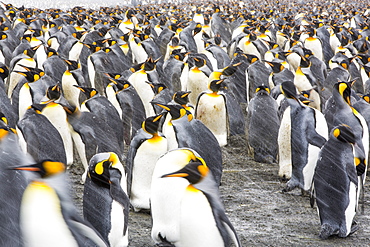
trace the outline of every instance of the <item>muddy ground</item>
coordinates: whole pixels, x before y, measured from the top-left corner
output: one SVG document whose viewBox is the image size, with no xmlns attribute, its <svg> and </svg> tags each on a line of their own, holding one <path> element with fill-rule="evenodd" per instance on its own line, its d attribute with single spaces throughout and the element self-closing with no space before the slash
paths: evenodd
<svg viewBox="0 0 370 247">
<path fill-rule="evenodd" d="M 278 164 L 266 164 L 254 162 L 248 155 L 245 145 L 245 137 L 232 137 L 230 144 L 222 149 L 223 154 L 224 170 L 220 190 L 227 214 L 236 229 L 243 246 L 370 246 L 370 184 L 366 183 L 365 206 L 364 214 L 357 213 L 356 220 L 361 228 L 356 233 L 344 239 L 336 237 L 321 241 L 318 236 L 320 228 L 320 224 L 316 207 L 310 208 L 309 197 L 301 195 L 300 190 L 296 189 L 289 193 L 281 193 L 286 183 L 278 180 Z M 142 247 L 155 246 L 150 236 L 151 228 L 151 219 L 150 214 L 130 212 L 129 227 L 129 246 Z M 76 189 L 74 197 L 80 211 L 83 187 L 79 181 L 82 172 L 81 165 L 73 165 L 69 170 Z"/>
</svg>

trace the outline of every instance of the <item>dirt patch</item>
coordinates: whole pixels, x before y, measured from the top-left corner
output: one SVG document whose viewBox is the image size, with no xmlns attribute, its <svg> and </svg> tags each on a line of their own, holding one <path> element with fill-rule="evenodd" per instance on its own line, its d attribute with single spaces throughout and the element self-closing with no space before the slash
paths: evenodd
<svg viewBox="0 0 370 247">
<path fill-rule="evenodd" d="M 224 165 L 224 170 L 220 190 L 227 214 L 237 232 L 243 246 L 334 246 L 338 245 L 345 246 L 367 246 L 370 242 L 370 217 L 368 213 L 370 209 L 369 183 L 365 187 L 365 214 L 358 213 L 355 218 L 360 227 L 358 231 L 345 239 L 334 237 L 324 241 L 319 239 L 320 223 L 316 207 L 310 208 L 309 197 L 301 195 L 300 190 L 296 189 L 289 193 L 281 193 L 286 183 L 280 181 L 278 177 L 278 164 L 266 164 L 254 162 L 248 155 L 245 145 L 245 137 L 237 136 L 231 139 L 230 144 L 222 149 Z M 151 230 L 151 215 L 144 213 L 130 212 L 129 227 L 129 246 L 143 247 L 155 245 L 150 236 Z M 80 177 L 83 171 L 81 164 L 74 164 L 69 170 L 74 187 L 74 198 L 81 213 L 83 186 L 80 182 Z"/>
</svg>

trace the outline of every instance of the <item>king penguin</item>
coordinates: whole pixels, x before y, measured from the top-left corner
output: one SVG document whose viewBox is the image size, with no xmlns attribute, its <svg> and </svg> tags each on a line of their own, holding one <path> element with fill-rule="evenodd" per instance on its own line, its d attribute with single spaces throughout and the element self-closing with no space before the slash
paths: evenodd
<svg viewBox="0 0 370 247">
<path fill-rule="evenodd" d="M 83 211 L 84 219 L 91 223 L 94 227 L 101 235 L 105 241 L 109 243 L 109 246 L 123 247 L 128 246 L 128 228 L 129 206 L 129 200 L 127 194 L 127 186 L 125 172 L 122 165 L 119 160 L 118 156 L 112 152 L 107 153 L 99 153 L 93 156 L 89 162 L 88 175 L 84 184 L 83 205 Z"/>
<path fill-rule="evenodd" d="M 153 172 L 155 164 L 159 157 L 163 155 L 167 150 L 167 140 L 162 134 L 158 132 L 163 114 L 157 114 L 159 115 L 152 116 L 148 118 L 142 123 L 142 127 L 132 139 L 128 153 L 126 162 L 126 166 L 128 185 L 128 193 L 131 204 L 136 212 L 142 209 L 146 210 L 150 210 L 150 191 Z"/>
<path fill-rule="evenodd" d="M 355 136 L 351 128 L 347 125 L 342 124 L 333 128 L 330 135 L 329 140 L 325 143 L 320 152 L 314 176 L 314 188 L 318 212 L 320 218 L 321 228 L 319 237 L 322 239 L 326 239 L 332 235 L 337 235 L 340 237 L 346 237 L 357 230 L 358 226 L 354 220 L 357 207 L 357 189 L 358 181 L 356 169 L 353 163 L 354 158 L 353 151 L 353 145 L 355 145 Z"/>
<path fill-rule="evenodd" d="M 209 88 L 210 92 L 205 92 L 201 93 L 198 97 L 196 106 L 195 111 L 195 117 L 204 123 L 212 132 L 215 136 L 218 142 L 221 147 L 227 145 L 229 132 L 227 112 L 226 99 L 223 95 L 218 93 L 222 85 L 223 80 L 214 80 L 209 83 Z"/>
<path fill-rule="evenodd" d="M 44 160 L 34 164 L 14 167 L 13 169 L 18 170 L 31 171 L 33 176 L 23 195 L 21 203 L 20 222 L 24 246 L 77 246 L 107 246 L 107 245 L 96 230 L 87 222 L 80 217 L 70 197 L 68 184 L 66 183 L 67 175 L 65 172 L 65 164 L 63 163 L 51 160 Z"/>
<path fill-rule="evenodd" d="M 292 169 L 292 174 L 290 179 L 287 183 L 286 188 L 282 191 L 290 191 L 297 187 L 301 188 L 304 191 L 308 191 L 311 187 L 318 154 L 321 148 L 327 140 L 327 125 L 325 121 L 320 122 L 316 120 L 317 111 L 310 107 L 305 105 L 299 101 L 296 91 L 297 90 L 293 83 L 289 81 L 281 83 L 281 91 L 287 99 L 290 106 L 290 146 L 283 145 L 278 147 L 290 149 L 290 153 Z M 282 122 L 280 126 L 285 126 Z"/>
<path fill-rule="evenodd" d="M 257 88 L 254 98 L 248 103 L 246 124 L 247 130 L 247 140 L 255 161 L 269 163 L 275 163 L 277 159 L 278 145 L 277 141 L 280 123 L 278 115 L 278 105 L 274 99 L 270 95 L 270 90 L 265 86 L 261 86 Z"/>
<path fill-rule="evenodd" d="M 25 154 L 20 148 L 17 135 L 11 131 L 5 122 L 0 121 L 0 158 L 1 162 L 0 171 L 0 215 L 2 222 L 0 229 L 0 246 L 10 246 L 19 247 L 23 246 L 22 244 L 21 229 L 19 223 L 20 211 L 20 207 L 22 196 L 27 185 L 27 181 L 21 171 L 12 171 L 11 169 L 15 164 L 20 165 L 25 165 L 33 162 L 32 158 Z M 2 120 L 6 120 L 2 116 Z"/>
<path fill-rule="evenodd" d="M 187 149 L 178 149 L 169 152 L 158 160 L 153 177 L 152 204 L 153 210 L 152 217 L 153 221 L 152 236 L 153 240 L 158 243 L 163 242 L 167 244 L 171 243 L 177 246 L 229 246 L 232 241 L 236 246 L 240 246 L 239 240 L 234 228 L 225 213 L 223 205 L 220 197 L 220 193 L 211 172 L 202 158 L 196 155 L 193 150 Z M 171 219 L 168 225 L 162 225 L 166 215 Z M 172 207 L 167 211 L 162 207 Z M 166 167 L 164 167 L 164 161 L 166 161 Z M 163 211 L 160 215 L 158 210 Z"/>
</svg>

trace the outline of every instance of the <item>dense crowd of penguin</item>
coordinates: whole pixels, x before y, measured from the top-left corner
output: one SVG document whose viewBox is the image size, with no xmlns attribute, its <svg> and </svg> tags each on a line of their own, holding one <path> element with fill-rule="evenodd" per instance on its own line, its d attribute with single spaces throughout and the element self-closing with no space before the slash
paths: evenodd
<svg viewBox="0 0 370 247">
<path fill-rule="evenodd" d="M 129 227 L 128 222 L 129 210 L 150 212 L 152 220 L 151 236 L 157 246 L 241 246 L 238 234 L 225 213 L 219 190 L 223 165 L 221 148 L 228 144 L 229 137 L 246 135 L 246 148 L 256 162 L 279 163 L 279 176 L 287 181 L 284 193 L 297 188 L 311 195 L 311 204 L 316 203 L 321 224 L 320 238 L 325 239 L 333 235 L 345 238 L 359 228 L 354 219 L 363 198 L 369 150 L 370 92 L 370 7 L 361 1 L 325 2 L 321 1 L 279 1 L 262 4 L 255 2 L 230 1 L 226 2 L 191 2 L 93 8 L 75 7 L 68 10 L 26 8 L 3 3 L 0 9 L 0 207 L 1 222 L 0 246 L 128 246 Z M 66 170 L 78 160 L 84 167 L 83 215 L 79 215 L 70 196 L 71 185 Z"/>
</svg>

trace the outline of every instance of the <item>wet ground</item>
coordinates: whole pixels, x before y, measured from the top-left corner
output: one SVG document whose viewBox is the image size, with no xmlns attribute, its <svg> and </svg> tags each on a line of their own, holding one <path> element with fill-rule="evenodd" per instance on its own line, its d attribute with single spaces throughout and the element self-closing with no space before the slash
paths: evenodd
<svg viewBox="0 0 370 247">
<path fill-rule="evenodd" d="M 357 213 L 356 220 L 360 228 L 356 233 L 346 238 L 333 237 L 327 240 L 322 240 L 318 237 L 320 225 L 316 207 L 310 208 L 309 197 L 301 195 L 301 191 L 297 189 L 289 193 L 281 193 L 286 183 L 278 180 L 278 164 L 266 164 L 254 162 L 248 155 L 245 145 L 245 138 L 239 136 L 232 138 L 228 146 L 223 148 L 224 171 L 220 188 L 222 197 L 228 217 L 235 227 L 243 246 L 369 246 L 370 242 L 370 187 L 368 183 L 366 185 L 364 214 Z M 129 246 L 142 247 L 155 246 L 150 236 L 151 228 L 151 219 L 150 214 L 130 212 L 129 227 Z M 70 172 L 76 189 L 75 199 L 80 210 L 83 186 L 78 182 L 83 170 L 79 164 L 71 166 Z"/>
</svg>

